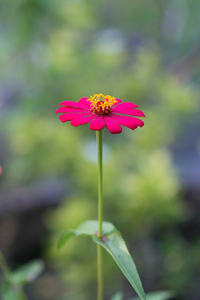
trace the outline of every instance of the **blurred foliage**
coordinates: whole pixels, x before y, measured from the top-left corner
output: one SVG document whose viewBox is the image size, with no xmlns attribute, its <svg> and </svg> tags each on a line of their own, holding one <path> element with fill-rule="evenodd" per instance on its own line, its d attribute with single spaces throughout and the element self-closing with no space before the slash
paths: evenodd
<svg viewBox="0 0 200 300">
<path fill-rule="evenodd" d="M 113 222 L 121 231 L 134 255 L 139 270 L 143 272 L 144 286 L 150 282 L 160 288 L 174 289 L 182 299 L 188 299 L 182 287 L 187 285 L 188 291 L 198 271 L 199 260 L 198 255 L 200 241 L 195 241 L 192 246 L 177 232 L 169 230 L 192 217 L 180 196 L 180 184 L 170 151 L 170 147 L 175 144 L 177 139 L 183 132 L 184 126 L 198 120 L 199 100 L 199 62 L 198 58 L 186 71 L 172 72 L 174 65 L 184 56 L 198 48 L 199 32 L 198 26 L 200 6 L 199 0 L 147 0 L 139 1 L 125 0 L 96 1 L 86 0 L 17 0 L 0 0 L 0 42 L 1 46 L 0 63 L 0 120 L 1 124 L 0 133 L 1 145 L 0 156 L 3 173 L 1 177 L 1 188 L 8 189 L 14 186 L 25 186 L 33 181 L 37 182 L 43 178 L 62 177 L 69 183 L 70 188 L 59 207 L 50 212 L 46 217 L 47 226 L 52 230 L 52 241 L 46 245 L 48 258 L 66 280 L 66 298 L 80 300 L 93 299 L 95 294 L 96 267 L 95 248 L 87 239 L 73 240 L 65 249 L 58 253 L 56 247 L 59 235 L 66 229 L 75 228 L 82 222 L 96 217 L 97 190 L 95 133 L 88 130 L 88 125 L 77 128 L 61 123 L 55 113 L 58 103 L 68 99 L 76 101 L 83 96 L 88 96 L 100 92 L 137 103 L 146 116 L 144 127 L 133 132 L 123 127 L 123 134 L 116 136 L 104 131 L 104 170 L 105 194 L 104 219 Z M 126 284 L 109 256 L 105 255 L 105 286 L 109 297 Z M 154 236 L 162 231 L 157 241 Z M 188 259 L 184 259 L 186 250 Z"/>
<path fill-rule="evenodd" d="M 23 265 L 16 269 L 11 271 L 9 269 L 2 254 L 0 252 L 0 266 L 4 276 L 3 284 L 2 282 L 0 288 L 1 292 L 2 300 L 24 300 L 28 299 L 25 294 L 23 290 L 25 285 L 32 283 L 33 283 L 42 272 L 44 268 L 44 266 L 43 262 L 38 260 L 36 261 L 32 261 L 32 262 L 25 265 Z"/>
</svg>

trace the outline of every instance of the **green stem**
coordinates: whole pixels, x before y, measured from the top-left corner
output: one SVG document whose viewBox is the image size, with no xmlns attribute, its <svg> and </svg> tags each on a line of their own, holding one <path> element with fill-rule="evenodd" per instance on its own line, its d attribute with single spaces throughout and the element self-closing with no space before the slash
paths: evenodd
<svg viewBox="0 0 200 300">
<path fill-rule="evenodd" d="M 96 131 L 97 146 L 98 160 L 98 235 L 101 240 L 102 237 L 102 230 L 103 210 L 103 186 L 102 157 L 103 152 L 102 149 L 102 130 L 100 131 Z M 98 243 L 97 248 L 97 270 L 98 268 L 97 275 L 98 279 L 97 280 L 97 300 L 103 300 L 103 284 L 102 263 L 102 247 Z"/>
<path fill-rule="evenodd" d="M 10 273 L 10 271 L 8 267 L 4 257 L 2 253 L 1 252 L 0 250 L 0 269 L 1 269 L 3 273 L 6 278 L 9 277 Z"/>
<path fill-rule="evenodd" d="M 19 288 L 18 295 L 19 295 L 21 300 L 28 300 L 28 299 L 25 294 L 21 286 L 17 287 Z"/>
<path fill-rule="evenodd" d="M 9 278 L 11 273 L 8 267 L 5 259 L 1 251 L 0 252 L 0 268 L 2 271 L 5 277 L 8 281 L 9 282 L 12 284 L 12 283 Z M 21 298 L 20 299 L 24 300 L 28 300 L 21 286 L 18 286 L 18 296 L 19 294 Z"/>
<path fill-rule="evenodd" d="M 101 245 L 98 244 L 97 247 L 97 269 L 98 267 L 97 274 L 97 300 L 103 300 L 103 284 L 102 267 L 102 249 Z"/>
</svg>

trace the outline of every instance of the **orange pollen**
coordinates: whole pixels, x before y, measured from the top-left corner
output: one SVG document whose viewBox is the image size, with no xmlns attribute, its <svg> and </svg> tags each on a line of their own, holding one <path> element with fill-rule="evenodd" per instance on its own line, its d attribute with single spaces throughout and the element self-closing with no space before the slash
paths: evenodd
<svg viewBox="0 0 200 300">
<path fill-rule="evenodd" d="M 91 103 L 91 111 L 97 115 L 100 116 L 107 116 L 111 114 L 112 110 L 111 108 L 117 101 L 115 98 L 108 95 L 104 96 L 103 94 L 95 94 L 86 100 Z"/>
</svg>

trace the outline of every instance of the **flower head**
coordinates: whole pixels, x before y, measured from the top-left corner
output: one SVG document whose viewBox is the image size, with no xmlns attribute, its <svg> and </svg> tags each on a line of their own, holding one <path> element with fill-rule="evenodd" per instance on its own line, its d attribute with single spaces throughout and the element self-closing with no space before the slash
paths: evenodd
<svg viewBox="0 0 200 300">
<path fill-rule="evenodd" d="M 144 124 L 144 122 L 134 116 L 145 117 L 144 113 L 136 108 L 138 107 L 136 104 L 129 102 L 120 103 L 123 101 L 114 97 L 108 95 L 104 96 L 103 94 L 95 94 L 89 98 L 83 97 L 78 102 L 70 101 L 65 101 L 59 104 L 61 107 L 56 110 L 56 113 L 63 113 L 59 118 L 62 122 L 71 121 L 71 125 L 76 127 L 84 124 L 89 123 L 89 128 L 92 130 L 99 131 L 105 127 L 113 134 L 121 133 L 123 128 L 119 125 L 125 126 L 133 130 L 137 128 L 138 126 L 142 127 Z"/>
</svg>

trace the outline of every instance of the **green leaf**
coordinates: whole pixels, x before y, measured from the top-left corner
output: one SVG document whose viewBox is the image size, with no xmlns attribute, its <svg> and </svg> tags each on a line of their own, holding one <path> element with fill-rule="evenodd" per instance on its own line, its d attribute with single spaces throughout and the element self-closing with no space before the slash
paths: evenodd
<svg viewBox="0 0 200 300">
<path fill-rule="evenodd" d="M 154 292 L 146 294 L 146 300 L 167 300 L 172 298 L 173 296 L 173 292 L 169 291 L 156 291 L 158 292 Z M 139 298 L 137 297 L 135 297 L 130 299 L 128 300 L 139 300 Z"/>
<path fill-rule="evenodd" d="M 110 254 L 113 258 L 117 264 L 137 293 L 142 300 L 146 300 L 146 299 L 140 279 L 134 262 L 132 258 L 120 233 L 116 230 L 114 232 L 108 235 L 105 235 L 103 241 L 98 238 L 97 236 L 93 236 L 93 240 L 97 243 L 102 245 Z"/>
<path fill-rule="evenodd" d="M 9 280 L 14 284 L 24 284 L 33 282 L 36 278 L 40 275 L 44 268 L 44 266 L 43 262 L 39 260 L 36 260 L 20 267 L 12 272 L 9 276 Z"/>
<path fill-rule="evenodd" d="M 109 300 L 122 300 L 123 299 L 123 295 L 122 292 L 118 292 Z"/>
<path fill-rule="evenodd" d="M 64 232 L 61 236 L 58 242 L 58 249 L 61 249 L 69 239 L 77 235 L 74 233 L 76 232 L 70 231 L 66 232 Z"/>
<path fill-rule="evenodd" d="M 92 236 L 93 241 L 98 244 L 99 244 L 107 250 L 113 258 L 123 273 L 137 293 L 142 300 L 146 300 L 145 294 L 134 262 L 119 231 L 115 228 L 113 224 L 108 222 L 103 222 L 103 226 L 102 230 L 103 236 L 101 240 L 98 237 L 98 221 L 94 221 L 90 220 L 92 221 L 87 221 L 80 225 L 76 230 L 72 230 L 67 232 L 62 235 L 58 243 L 59 248 L 61 248 L 69 238 L 76 236 Z"/>
<path fill-rule="evenodd" d="M 70 230 L 63 233 L 60 238 L 58 242 L 58 249 L 61 249 L 70 238 L 77 236 L 90 236 L 97 235 L 98 233 L 98 221 L 94 221 L 90 220 L 83 223 L 75 230 Z M 104 235 L 110 233 L 115 230 L 115 228 L 112 223 L 107 222 L 103 222 L 103 233 Z"/>
<path fill-rule="evenodd" d="M 11 284 L 10 282 L 4 282 L 1 288 L 1 292 L 2 300 L 25 300 L 25 298 L 21 288 L 21 286 Z"/>
</svg>

